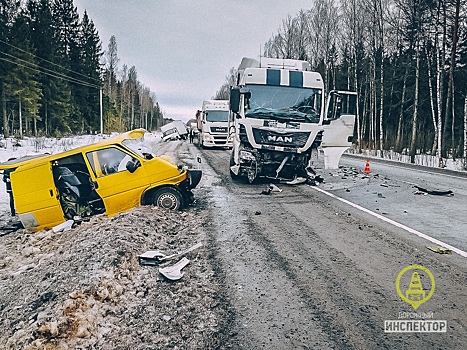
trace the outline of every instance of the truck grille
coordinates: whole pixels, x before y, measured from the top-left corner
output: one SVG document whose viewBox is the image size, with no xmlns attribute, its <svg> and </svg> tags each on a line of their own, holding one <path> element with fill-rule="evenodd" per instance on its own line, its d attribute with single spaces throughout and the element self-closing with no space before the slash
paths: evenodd
<svg viewBox="0 0 467 350">
<path fill-rule="evenodd" d="M 255 141 L 257 144 L 266 145 L 286 147 L 294 147 L 299 148 L 303 147 L 306 143 L 311 133 L 312 132 L 307 131 L 287 132 L 276 132 L 271 130 L 267 130 L 255 128 L 252 129 Z"/>
<path fill-rule="evenodd" d="M 220 132 L 224 133 L 227 132 L 227 127 L 211 127 L 210 129 L 212 133 L 222 133 Z"/>
</svg>

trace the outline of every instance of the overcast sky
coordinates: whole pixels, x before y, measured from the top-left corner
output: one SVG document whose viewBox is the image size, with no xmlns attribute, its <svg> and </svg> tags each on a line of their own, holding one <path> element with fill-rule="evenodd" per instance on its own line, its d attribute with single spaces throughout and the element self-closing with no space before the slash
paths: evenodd
<svg viewBox="0 0 467 350">
<path fill-rule="evenodd" d="M 118 48 L 119 68 L 125 63 L 128 67 L 135 66 L 138 74 L 138 80 L 156 94 L 159 103 L 167 118 L 186 120 L 194 117 L 196 110 L 201 108 L 203 100 L 212 98 L 225 81 L 230 69 L 239 65 L 242 57 L 258 58 L 265 42 L 275 34 L 288 14 L 295 17 L 301 9 L 307 9 L 311 7 L 312 0 L 184 0 L 73 0 L 81 16 L 85 9 L 97 28 L 102 42 L 102 49 L 107 50 L 110 37 L 115 36 Z"/>
</svg>

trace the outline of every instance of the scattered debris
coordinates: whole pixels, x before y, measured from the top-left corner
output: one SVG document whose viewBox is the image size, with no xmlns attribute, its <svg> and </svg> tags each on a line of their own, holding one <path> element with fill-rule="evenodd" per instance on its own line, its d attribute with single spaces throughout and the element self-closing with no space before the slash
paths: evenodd
<svg viewBox="0 0 467 350">
<path fill-rule="evenodd" d="M 71 230 L 73 225 L 75 221 L 71 219 L 70 219 L 52 228 L 52 230 L 54 233 L 63 232 L 70 230 Z"/>
<path fill-rule="evenodd" d="M 324 182 L 324 178 L 323 178 L 319 175 L 318 175 L 314 177 L 309 177 L 306 182 L 306 184 L 313 186 L 314 186 L 318 183 L 322 183 Z"/>
<path fill-rule="evenodd" d="M 449 249 L 441 246 L 427 246 L 428 250 L 429 248 L 430 250 L 440 254 L 452 254 L 452 250 Z"/>
<path fill-rule="evenodd" d="M 8 221 L 3 223 L 0 227 L 0 231 L 3 231 L 0 233 L 0 237 L 16 231 L 23 228 L 21 221 L 17 220 L 10 220 Z"/>
<path fill-rule="evenodd" d="M 281 189 L 274 184 L 272 184 L 272 183 L 268 185 L 266 189 L 261 192 L 261 194 L 268 195 L 272 193 L 270 192 L 282 192 L 282 189 Z"/>
<path fill-rule="evenodd" d="M 184 275 L 180 282 L 167 280 L 157 269 L 175 264 L 183 257 L 165 261 L 167 265 L 154 266 L 139 266 L 138 255 L 155 247 L 167 255 L 183 250 L 201 241 L 204 247 L 208 239 L 205 225 L 209 218 L 207 210 L 197 207 L 182 211 L 172 211 L 150 206 L 140 206 L 127 212 L 118 214 L 110 218 L 104 215 L 96 215 L 71 230 L 58 233 L 44 230 L 31 234 L 25 228 L 1 237 L 0 252 L 0 320 L 0 349 L 165 349 L 177 347 L 181 349 L 220 349 L 226 314 L 226 305 L 219 288 L 218 275 L 211 264 L 208 254 L 199 254 L 202 248 L 185 255 L 191 261 L 183 271 Z M 193 332 L 193 319 L 204 324 L 203 332 Z M 15 218 L 7 217 L 0 224 Z"/>
<path fill-rule="evenodd" d="M 144 253 L 138 256 L 138 261 L 140 265 L 158 265 L 166 261 L 186 254 L 202 246 L 202 243 L 198 243 L 184 251 L 170 255 L 166 255 L 159 250 L 151 250 Z"/>
<path fill-rule="evenodd" d="M 307 180 L 306 178 L 302 177 L 297 177 L 293 180 L 285 182 L 287 183 L 285 184 L 292 185 L 301 184 L 306 182 Z"/>
<path fill-rule="evenodd" d="M 429 190 L 425 188 L 420 187 L 415 185 L 414 187 L 418 189 L 420 192 L 432 195 L 441 195 L 439 196 L 447 195 L 452 196 L 454 195 L 453 191 L 449 190 L 443 190 L 445 191 L 439 190 Z"/>
<path fill-rule="evenodd" d="M 256 210 L 255 215 L 261 215 L 261 211 L 257 211 Z"/>
<path fill-rule="evenodd" d="M 184 256 L 181 260 L 174 265 L 167 267 L 163 268 L 159 268 L 159 272 L 165 277 L 168 279 L 173 280 L 178 280 L 182 278 L 184 274 L 180 270 L 185 267 L 190 261 L 190 260 L 185 257 Z"/>
</svg>

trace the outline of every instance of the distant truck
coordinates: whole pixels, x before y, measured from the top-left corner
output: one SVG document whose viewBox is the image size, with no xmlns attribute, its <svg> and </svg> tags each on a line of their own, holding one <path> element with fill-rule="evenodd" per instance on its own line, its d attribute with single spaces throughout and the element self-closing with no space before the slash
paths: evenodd
<svg viewBox="0 0 467 350">
<path fill-rule="evenodd" d="M 182 121 L 178 120 L 175 120 L 171 122 L 162 126 L 161 128 L 162 136 L 162 140 L 165 141 L 181 139 L 186 139 L 188 135 L 188 133 L 187 129 L 185 125 Z"/>
<path fill-rule="evenodd" d="M 349 91 L 331 91 L 325 102 L 323 79 L 319 73 L 311 71 L 311 65 L 306 61 L 286 59 L 260 58 L 260 61 L 249 58 L 243 58 L 238 69 L 237 86 L 232 87 L 230 93 L 230 108 L 233 115 L 232 128 L 235 134 L 230 162 L 230 173 L 232 178 L 246 178 L 251 184 L 258 176 L 279 179 L 314 179 L 315 172 L 312 168 L 313 162 L 312 152 L 317 154 L 318 148 L 323 149 L 325 168 L 337 168 L 342 153 L 351 146 L 356 116 L 357 93 Z"/>
<path fill-rule="evenodd" d="M 199 131 L 198 138 L 199 145 L 203 148 L 208 147 L 232 147 L 232 135 L 229 134 L 229 123 L 230 119 L 229 100 L 204 100 L 202 106 L 202 110 L 196 112 L 197 126 Z"/>
</svg>

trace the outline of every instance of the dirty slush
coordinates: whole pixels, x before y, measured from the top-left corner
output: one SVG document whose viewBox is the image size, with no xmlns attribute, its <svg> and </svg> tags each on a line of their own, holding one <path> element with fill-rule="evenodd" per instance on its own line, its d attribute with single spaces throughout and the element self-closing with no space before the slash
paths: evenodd
<svg viewBox="0 0 467 350">
<path fill-rule="evenodd" d="M 23 229 L 3 236 L 0 248 L 0 345 L 1 349 L 158 349 L 163 348 L 186 349 L 211 349 L 220 347 L 229 312 L 220 293 L 209 243 L 210 239 L 203 228 L 207 214 L 202 203 L 183 212 L 174 212 L 150 206 L 139 207 L 111 218 L 101 215 L 96 216 L 69 231 L 54 233 L 51 229 L 32 234 Z M 168 255 L 184 251 L 197 243 L 202 243 L 201 247 L 183 255 L 191 261 L 183 269 L 183 278 L 172 282 L 160 274 L 157 266 L 139 265 L 138 256 L 147 251 L 157 249 Z M 177 259 L 167 264 L 173 264 Z"/>
</svg>

